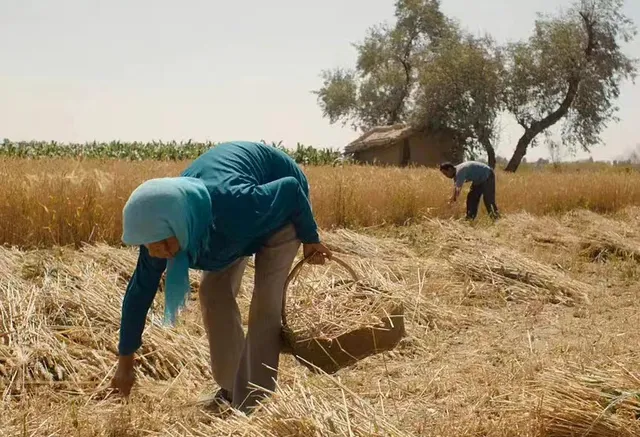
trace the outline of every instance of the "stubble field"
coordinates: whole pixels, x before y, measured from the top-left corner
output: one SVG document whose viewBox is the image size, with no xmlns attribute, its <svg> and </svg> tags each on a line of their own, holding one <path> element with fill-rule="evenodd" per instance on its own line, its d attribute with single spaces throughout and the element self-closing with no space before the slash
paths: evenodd
<svg viewBox="0 0 640 437">
<path fill-rule="evenodd" d="M 637 299 L 640 259 L 640 178 L 637 172 L 607 169 L 530 170 L 513 175 L 498 173 L 498 203 L 506 217 L 494 224 L 483 219 L 473 226 L 459 221 L 463 207 L 444 207 L 451 183 L 432 170 L 353 167 L 312 167 L 305 169 L 311 182 L 313 206 L 327 243 L 363 276 L 373 278 L 394 292 L 404 304 L 407 335 L 396 349 L 364 360 L 331 376 L 311 374 L 287 355 L 282 358 L 278 392 L 253 416 L 214 417 L 196 403 L 216 389 L 209 372 L 206 341 L 194 292 L 182 325 L 170 331 L 153 323 L 162 312 L 161 294 L 156 299 L 137 366 L 138 382 L 128 403 L 109 392 L 108 383 L 114 369 L 121 300 L 136 259 L 135 252 L 118 247 L 121 208 L 132 188 L 148 177 L 178 174 L 187 163 L 3 159 L 0 165 L 0 242 L 0 388 L 2 407 L 0 435 L 121 436 L 171 435 L 292 436 L 625 436 L 640 435 L 639 304 Z M 248 269 L 240 299 L 245 319 L 251 292 L 251 273 Z M 314 267 L 309 274 L 321 275 L 324 267 Z"/>
</svg>

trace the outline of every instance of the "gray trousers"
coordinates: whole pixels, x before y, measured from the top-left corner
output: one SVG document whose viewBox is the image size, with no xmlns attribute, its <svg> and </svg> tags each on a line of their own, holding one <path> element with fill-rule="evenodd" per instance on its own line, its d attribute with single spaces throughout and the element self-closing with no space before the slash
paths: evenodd
<svg viewBox="0 0 640 437">
<path fill-rule="evenodd" d="M 262 398 L 275 389 L 281 344 L 281 314 L 284 285 L 300 245 L 293 225 L 288 225 L 271 237 L 255 255 L 255 282 L 250 306 L 247 335 L 245 340 L 239 308 L 236 299 L 248 258 L 240 259 L 223 271 L 203 273 L 199 293 L 199 298 L 204 324 L 208 337 L 213 378 L 218 385 L 232 394 L 232 406 L 242 411 L 249 411 Z"/>
</svg>

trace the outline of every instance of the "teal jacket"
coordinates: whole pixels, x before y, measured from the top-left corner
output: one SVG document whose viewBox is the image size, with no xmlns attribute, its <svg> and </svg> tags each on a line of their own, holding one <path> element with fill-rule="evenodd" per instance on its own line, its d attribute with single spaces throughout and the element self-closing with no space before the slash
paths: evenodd
<svg viewBox="0 0 640 437">
<path fill-rule="evenodd" d="M 299 239 L 304 243 L 319 243 L 318 229 L 311 210 L 308 181 L 298 165 L 285 153 L 273 147 L 261 143 L 243 142 L 230 142 L 217 145 L 199 157 L 181 175 L 201 179 L 209 191 L 212 200 L 213 222 L 208 249 L 204 250 L 197 259 L 190 259 L 190 267 L 197 270 L 220 271 L 240 258 L 255 254 L 271 235 L 289 223 L 294 225 Z M 123 302 L 119 346 L 119 355 L 130 355 L 140 347 L 147 314 L 156 294 L 163 273 L 166 267 L 166 260 L 151 257 L 145 247 L 141 245 L 135 270 L 128 284 Z"/>
</svg>

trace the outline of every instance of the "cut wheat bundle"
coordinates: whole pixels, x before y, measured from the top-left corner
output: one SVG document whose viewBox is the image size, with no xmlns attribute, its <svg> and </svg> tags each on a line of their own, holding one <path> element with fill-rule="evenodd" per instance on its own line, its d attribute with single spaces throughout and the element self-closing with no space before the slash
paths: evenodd
<svg viewBox="0 0 640 437">
<path fill-rule="evenodd" d="M 293 268 L 286 282 L 283 300 L 282 319 L 283 353 L 290 353 L 303 365 L 315 372 L 319 370 L 328 373 L 333 373 L 366 357 L 392 349 L 397 345 L 405 334 L 404 319 L 404 310 L 402 301 L 383 288 L 360 280 L 352 267 L 334 255 L 331 265 L 323 274 L 317 275 L 305 284 L 300 284 L 299 275 L 307 260 L 300 260 Z M 339 266 L 350 275 L 350 279 L 338 278 L 328 273 L 335 264 Z M 316 285 L 310 289 L 304 285 Z"/>
<path fill-rule="evenodd" d="M 81 251 L 82 255 L 92 260 L 104 270 L 115 273 L 128 281 L 133 273 L 136 266 L 138 255 L 138 248 L 128 248 L 114 247 L 100 242 L 100 244 L 84 245 Z"/>
<path fill-rule="evenodd" d="M 95 262 L 96 254 L 71 252 L 59 258 L 48 256 L 42 266 L 29 267 L 28 280 L 12 281 L 0 278 L 0 385 L 3 389 L 0 395 L 15 395 L 45 384 L 81 393 L 91 388 L 105 387 L 106 379 L 116 363 L 118 334 L 123 286 Z M 184 371 L 202 379 L 209 376 L 209 360 L 206 342 L 199 327 L 189 323 L 169 330 L 155 325 L 161 309 L 152 309 L 145 341 L 137 357 L 139 364 L 136 368 L 139 376 L 169 381 Z M 15 264 L 8 278 L 25 275 L 25 267 Z M 38 258 L 38 251 L 25 261 Z M 37 274 L 38 281 L 30 280 Z"/>
<path fill-rule="evenodd" d="M 347 229 L 339 229 L 322 235 L 324 243 L 328 245 L 334 253 L 354 255 L 362 258 L 377 259 L 387 261 L 393 261 L 399 258 L 409 258 L 412 256 L 411 252 L 407 247 L 404 241 L 388 238 L 383 238 L 370 236 Z"/>
<path fill-rule="evenodd" d="M 613 217 L 596 214 L 590 211 L 578 210 L 567 214 L 564 218 L 567 227 L 574 230 L 580 255 L 596 262 L 604 262 L 613 257 L 640 262 L 640 235 L 633 224 L 625 221 L 617 220 Z"/>
<path fill-rule="evenodd" d="M 571 366 L 570 368 L 552 369 L 532 383 L 533 392 L 538 399 L 538 415 L 546 435 L 558 437 L 582 436 L 587 437 L 627 437 L 640 435 L 640 383 L 640 379 L 624 369 L 609 369 L 605 371 L 597 369 L 586 369 L 580 366 Z"/>
<path fill-rule="evenodd" d="M 473 280 L 486 282 L 505 291 L 509 300 L 525 301 L 541 299 L 551 302 L 571 306 L 578 302 L 589 303 L 588 297 L 591 287 L 587 284 L 573 279 L 560 270 L 528 258 L 520 252 L 502 247 L 493 247 L 480 241 L 476 242 L 467 241 L 463 244 L 452 241 L 449 248 L 451 250 L 449 261 L 456 272 Z"/>
<path fill-rule="evenodd" d="M 126 247 L 124 248 L 111 246 L 104 244 L 87 245 L 83 247 L 81 253 L 82 257 L 87 258 L 87 262 L 91 261 L 96 263 L 104 271 L 114 274 L 120 280 L 126 283 L 130 280 L 136 267 L 139 254 L 137 247 Z M 196 293 L 199 289 L 201 274 L 198 270 L 190 270 L 189 274 L 191 289 L 191 293 Z M 165 278 L 164 275 L 161 280 L 158 292 L 163 294 Z"/>
<path fill-rule="evenodd" d="M 604 230 L 603 232 L 593 233 L 581 241 L 580 246 L 580 254 L 595 262 L 605 262 L 614 257 L 631 261 L 640 262 L 640 245 L 631 240 L 627 237 L 618 234 L 610 230 Z"/>
</svg>

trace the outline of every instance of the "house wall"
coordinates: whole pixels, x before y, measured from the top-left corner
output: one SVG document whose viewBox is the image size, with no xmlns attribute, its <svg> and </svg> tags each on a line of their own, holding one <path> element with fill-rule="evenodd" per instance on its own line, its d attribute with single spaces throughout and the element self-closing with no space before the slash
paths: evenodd
<svg viewBox="0 0 640 437">
<path fill-rule="evenodd" d="M 390 146 L 382 148 L 376 148 L 368 149 L 354 153 L 354 158 L 359 162 L 368 164 L 389 165 L 400 165 L 402 157 L 402 142 L 398 142 Z"/>
<path fill-rule="evenodd" d="M 453 137 L 446 132 L 439 132 L 430 134 L 420 133 L 413 136 L 409 139 L 411 157 L 410 162 L 415 165 L 426 166 L 433 167 L 444 161 L 456 161 L 458 160 L 454 152 L 457 144 Z"/>
<path fill-rule="evenodd" d="M 458 146 L 451 133 L 444 131 L 429 134 L 422 132 L 417 133 L 407 139 L 410 152 L 409 165 L 413 165 L 433 167 L 444 161 L 452 161 L 455 165 L 461 161 L 461 157 L 456 156 L 455 150 Z M 405 140 L 400 140 L 391 146 L 380 148 L 374 148 L 368 149 L 354 153 L 354 159 L 359 162 L 369 164 L 401 166 L 403 158 L 403 149 Z"/>
</svg>

